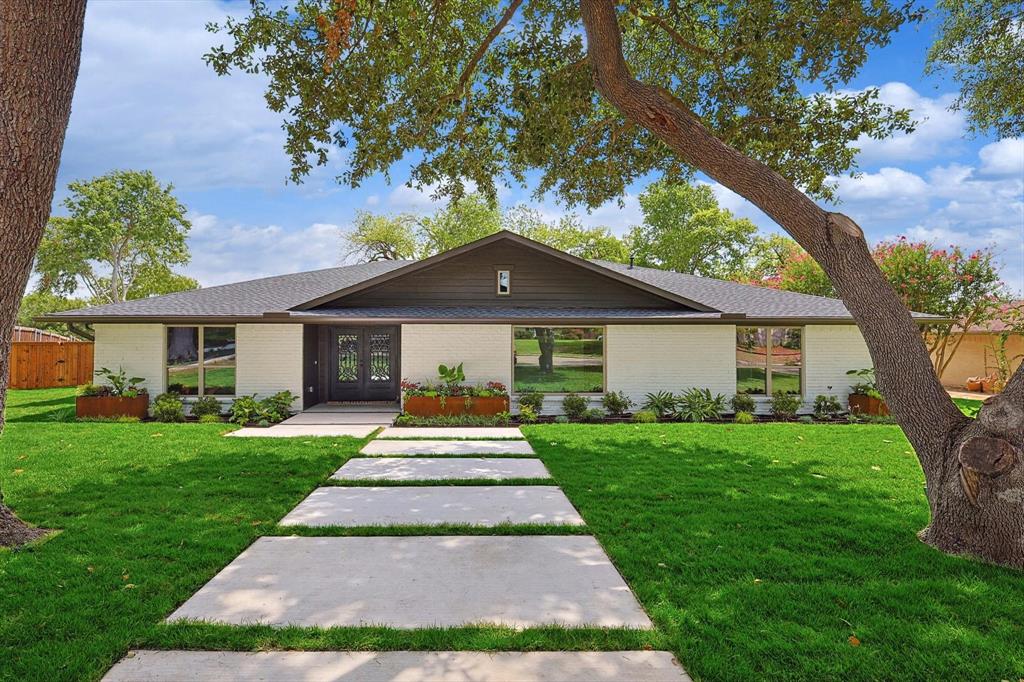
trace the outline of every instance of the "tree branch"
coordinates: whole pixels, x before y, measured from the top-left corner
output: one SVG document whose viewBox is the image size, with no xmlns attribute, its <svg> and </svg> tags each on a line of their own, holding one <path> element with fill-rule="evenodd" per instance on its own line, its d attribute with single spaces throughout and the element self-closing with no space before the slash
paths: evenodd
<svg viewBox="0 0 1024 682">
<path fill-rule="evenodd" d="M 859 227 L 845 215 L 825 211 L 782 176 L 760 161 L 747 157 L 715 136 L 690 109 L 665 89 L 635 80 L 623 56 L 621 37 L 614 0 L 581 0 L 581 13 L 586 31 L 588 51 L 596 89 L 628 119 L 649 130 L 677 153 L 682 160 L 758 206 L 800 243 L 825 270 L 857 323 L 867 343 L 883 394 L 889 399 L 892 412 L 922 457 L 944 452 L 946 434 L 966 420 L 953 403 L 936 376 L 919 327 L 875 264 Z"/>
<path fill-rule="evenodd" d="M 521 4 L 523 0 L 512 0 L 498 21 L 487 34 L 461 72 L 456 89 L 445 98 L 447 103 L 461 99 L 464 95 L 469 82 L 479 63 L 497 37 L 513 17 Z"/>
</svg>

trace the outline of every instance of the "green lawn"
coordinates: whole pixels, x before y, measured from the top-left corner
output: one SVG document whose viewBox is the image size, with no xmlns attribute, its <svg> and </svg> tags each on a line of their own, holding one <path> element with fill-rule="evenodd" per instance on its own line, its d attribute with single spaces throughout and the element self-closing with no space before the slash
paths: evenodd
<svg viewBox="0 0 1024 682">
<path fill-rule="evenodd" d="M 550 472 L 566 492 L 651 615 L 669 645 L 695 679 L 914 679 L 1016 680 L 1024 678 L 1024 574 L 942 555 L 919 542 L 914 534 L 928 521 L 922 474 L 906 440 L 896 426 L 767 424 L 753 426 L 673 424 L 597 426 L 555 425 L 524 428 Z"/>
<path fill-rule="evenodd" d="M 928 518 L 920 471 L 900 430 L 891 426 L 772 424 L 746 426 L 700 424 L 526 427 L 527 436 L 656 623 L 655 632 L 475 627 L 405 631 L 383 628 L 281 629 L 160 622 L 258 535 L 283 533 L 274 523 L 358 449 L 359 441 L 343 439 L 222 439 L 223 425 L 60 423 L 71 407 L 70 390 L 12 392 L 8 430 L 0 439 L 0 473 L 9 502 L 30 522 L 63 531 L 40 545 L 17 552 L 0 551 L 0 669 L 2 680 L 95 680 L 131 646 L 241 649 L 427 649 L 524 650 L 665 648 L 673 651 L 695 679 L 1019 679 L 1024 677 L 1024 581 L 1021 574 L 941 555 L 915 540 Z"/>
<path fill-rule="evenodd" d="M 72 389 L 10 392 L 7 429 L 0 438 L 0 479 L 7 502 L 28 522 L 62 531 L 39 546 L 16 552 L 0 551 L 0 680 L 95 680 L 130 647 L 154 635 L 160 621 L 304 497 L 361 446 L 354 439 L 222 439 L 228 425 L 73 423 L 53 421 L 73 415 Z"/>
</svg>

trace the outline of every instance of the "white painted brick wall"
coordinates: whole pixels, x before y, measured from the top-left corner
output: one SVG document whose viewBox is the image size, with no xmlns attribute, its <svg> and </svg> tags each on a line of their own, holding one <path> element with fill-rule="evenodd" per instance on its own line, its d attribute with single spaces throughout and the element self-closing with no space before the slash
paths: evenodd
<svg viewBox="0 0 1024 682">
<path fill-rule="evenodd" d="M 847 370 L 871 367 L 872 363 L 867 347 L 856 325 L 810 325 L 805 327 L 803 343 L 804 349 L 804 373 L 805 399 L 808 405 L 812 404 L 815 396 L 819 394 L 832 394 L 838 396 L 845 405 L 851 383 L 856 383 L 856 379 L 846 375 Z"/>
<path fill-rule="evenodd" d="M 236 395 L 251 395 L 255 393 L 259 397 L 265 397 L 284 390 L 289 390 L 298 396 L 292 407 L 295 411 L 301 409 L 303 380 L 303 326 L 299 324 L 237 324 L 236 329 Z"/>
<path fill-rule="evenodd" d="M 152 398 L 165 391 L 166 380 L 164 363 L 165 359 L 165 345 L 164 326 L 160 324 L 95 324 L 94 366 L 96 370 L 105 367 L 116 372 L 119 368 L 123 368 L 128 376 L 137 376 L 145 379 L 144 386 Z M 105 383 L 101 377 L 96 376 L 95 383 Z"/>
<path fill-rule="evenodd" d="M 731 325 L 608 325 L 605 345 L 607 390 L 624 392 L 638 405 L 642 404 L 646 393 L 665 390 L 677 393 L 692 387 L 703 388 L 731 397 L 736 389 L 735 345 L 736 327 Z"/>
<path fill-rule="evenodd" d="M 437 370 L 439 364 L 454 365 L 463 362 L 467 383 L 472 384 L 498 381 L 511 387 L 512 334 L 511 325 L 413 324 L 402 325 L 401 340 L 401 375 L 403 379 L 416 382 L 439 381 Z"/>
</svg>

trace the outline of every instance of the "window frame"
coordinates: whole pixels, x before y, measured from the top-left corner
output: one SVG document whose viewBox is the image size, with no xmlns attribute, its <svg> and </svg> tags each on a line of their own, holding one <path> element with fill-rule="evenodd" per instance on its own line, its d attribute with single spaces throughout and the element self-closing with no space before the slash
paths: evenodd
<svg viewBox="0 0 1024 682">
<path fill-rule="evenodd" d="M 495 269 L 496 279 L 495 281 L 496 285 L 496 296 L 511 296 L 511 277 L 512 269 Z M 507 277 L 506 291 L 502 292 L 502 284 L 501 282 L 503 273 Z"/>
<path fill-rule="evenodd" d="M 750 329 L 765 330 L 766 345 L 765 366 L 765 386 L 766 390 L 765 394 L 745 393 L 756 400 L 769 400 L 773 397 L 772 384 L 772 352 L 774 345 L 772 332 L 776 329 L 798 329 L 800 333 L 800 363 L 799 367 L 800 389 L 799 393 L 789 395 L 798 395 L 802 400 L 806 394 L 805 337 L 806 327 L 802 325 L 737 325 L 735 328 L 733 348 L 734 358 L 734 377 L 738 380 L 738 371 L 739 367 L 735 357 L 737 345 L 736 339 L 740 329 Z M 738 382 L 736 391 L 738 395 Z"/>
<path fill-rule="evenodd" d="M 210 393 L 213 398 L 230 400 L 237 397 L 237 325 L 233 324 L 169 324 L 164 326 L 165 331 L 164 335 L 163 356 L 165 388 L 170 388 L 169 366 L 167 356 L 168 331 L 173 328 L 197 328 L 197 334 L 198 392 L 193 395 L 182 395 L 181 398 L 187 402 L 207 395 L 205 384 L 205 331 L 206 327 L 215 328 L 229 328 L 234 330 L 236 347 L 235 362 L 233 366 L 236 370 L 234 392 L 229 394 Z"/>
<path fill-rule="evenodd" d="M 602 324 L 584 325 L 549 324 L 512 324 L 510 328 L 511 343 L 510 364 L 510 374 L 509 395 L 517 396 L 524 392 L 515 390 L 515 371 L 516 363 L 515 340 L 515 328 L 547 328 L 556 329 L 563 328 L 568 329 L 577 328 L 601 330 L 602 350 L 602 390 L 598 392 L 589 391 L 585 392 L 580 391 L 574 392 L 555 392 L 543 391 L 545 396 L 565 396 L 573 393 L 583 396 L 602 396 L 609 391 L 607 379 L 608 367 L 607 342 L 607 325 Z"/>
</svg>

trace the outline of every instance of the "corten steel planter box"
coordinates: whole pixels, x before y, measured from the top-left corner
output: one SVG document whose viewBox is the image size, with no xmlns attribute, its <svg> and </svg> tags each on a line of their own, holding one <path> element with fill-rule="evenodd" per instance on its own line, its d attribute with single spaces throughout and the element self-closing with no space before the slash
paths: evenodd
<svg viewBox="0 0 1024 682">
<path fill-rule="evenodd" d="M 409 396 L 404 399 L 403 408 L 408 415 L 421 417 L 470 415 L 479 416 L 493 416 L 509 410 L 509 397 L 476 397 L 452 396 L 444 398 L 437 396 Z"/>
<path fill-rule="evenodd" d="M 134 397 L 102 396 L 76 396 L 76 416 L 80 418 L 85 417 L 135 417 L 141 420 L 148 416 L 149 400 L 148 394 L 144 394 Z"/>
<path fill-rule="evenodd" d="M 884 400 L 867 395 L 851 394 L 848 398 L 850 412 L 857 414 L 862 414 L 872 416 L 889 416 L 889 410 Z"/>
</svg>

